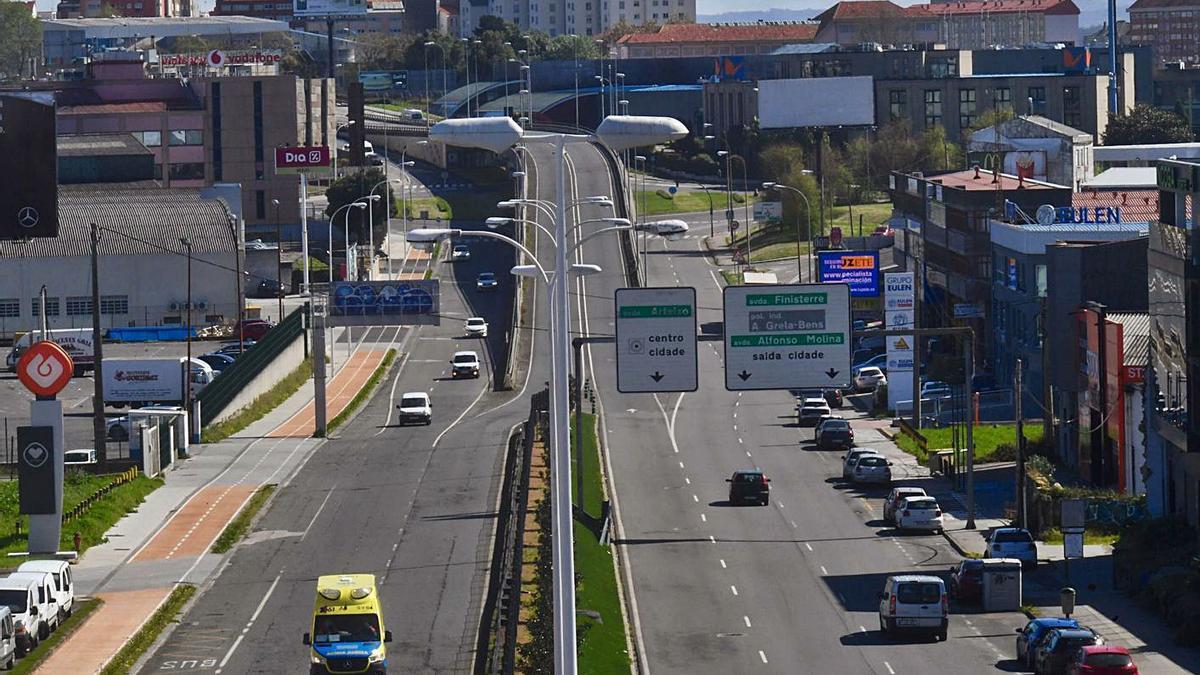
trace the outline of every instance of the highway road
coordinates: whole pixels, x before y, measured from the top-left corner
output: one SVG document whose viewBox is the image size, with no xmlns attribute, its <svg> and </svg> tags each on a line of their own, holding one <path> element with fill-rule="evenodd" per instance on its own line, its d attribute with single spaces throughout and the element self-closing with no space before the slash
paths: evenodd
<svg viewBox="0 0 1200 675">
<path fill-rule="evenodd" d="M 504 449 L 510 428 L 529 414 L 518 401 L 526 391 L 495 392 L 492 386 L 504 361 L 513 284 L 511 276 L 499 273 L 500 289 L 486 293 L 475 290 L 475 274 L 486 269 L 502 272 L 512 265 L 513 255 L 500 243 L 470 240 L 471 260 L 441 264 L 443 321 L 438 327 L 368 329 L 359 348 L 391 345 L 404 355 L 359 415 L 316 450 L 306 464 L 282 486 L 254 530 L 168 638 L 149 658 L 143 672 L 190 670 L 235 673 L 297 673 L 307 668 L 301 634 L 310 630 L 316 577 L 337 572 L 364 572 L 377 574 L 387 626 L 396 639 L 388 648 L 393 672 L 462 672 L 470 670 L 486 581 Z M 398 427 L 393 406 L 403 391 L 429 391 L 435 416 L 432 426 Z M 479 380 L 450 381 L 448 360 L 457 349 L 476 349 L 487 367 Z M 491 331 L 487 341 L 462 337 L 462 319 L 474 315 L 487 317 Z"/>
</svg>

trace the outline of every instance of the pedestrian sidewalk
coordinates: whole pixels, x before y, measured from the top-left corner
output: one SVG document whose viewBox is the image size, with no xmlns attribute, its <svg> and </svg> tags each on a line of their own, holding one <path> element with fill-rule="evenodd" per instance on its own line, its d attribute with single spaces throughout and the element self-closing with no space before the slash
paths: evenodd
<svg viewBox="0 0 1200 675">
<path fill-rule="evenodd" d="M 1112 556 L 1108 545 L 1084 545 L 1084 559 L 1070 561 L 1068 579 L 1062 544 L 1037 543 L 1039 566 L 1025 572 L 1023 578 L 1023 598 L 1026 605 L 1036 607 L 1039 616 L 1061 616 L 1060 589 L 1068 585 L 1077 591 L 1074 618 L 1095 630 L 1109 643 L 1127 647 L 1133 652 L 1142 675 L 1170 675 L 1200 672 L 1200 650 L 1178 647 L 1164 621 L 1141 607 L 1133 600 L 1113 587 Z M 947 518 L 943 535 L 959 555 L 977 557 L 984 555 L 987 536 L 993 528 L 1011 526 L 1010 521 L 1003 517 L 1006 502 L 1011 501 L 1015 486 L 1012 463 L 988 464 L 977 472 L 975 529 L 967 529 L 966 494 L 955 489 L 949 480 L 934 476 L 911 455 L 900 450 L 891 440 L 892 429 L 876 424 L 865 425 L 888 440 L 881 443 L 862 442 L 880 450 L 893 462 L 896 480 L 923 487 L 937 500 Z"/>
<path fill-rule="evenodd" d="M 283 404 L 235 436 L 218 443 L 194 446 L 192 456 L 164 475 L 165 484 L 106 533 L 106 542 L 88 550 L 73 568 L 77 595 L 98 597 L 105 604 L 51 654 L 35 672 L 50 675 L 73 675 L 99 672 L 152 615 L 179 583 L 201 584 L 218 569 L 224 556 L 208 552 L 214 541 L 262 484 L 285 483 L 322 441 L 312 438 L 315 417 L 310 381 Z M 327 384 L 328 420 L 343 411 L 384 358 L 385 350 L 359 348 Z"/>
</svg>

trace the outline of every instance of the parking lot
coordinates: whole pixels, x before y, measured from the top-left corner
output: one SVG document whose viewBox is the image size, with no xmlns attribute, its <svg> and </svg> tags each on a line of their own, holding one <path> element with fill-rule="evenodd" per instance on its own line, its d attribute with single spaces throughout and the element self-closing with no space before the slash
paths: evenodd
<svg viewBox="0 0 1200 675">
<path fill-rule="evenodd" d="M 58 396 L 63 404 L 65 449 L 93 448 L 92 411 L 93 378 L 90 372 L 87 376 L 74 378 Z M 29 424 L 29 406 L 32 396 L 19 381 L 14 373 L 3 370 L 0 374 L 0 431 L 5 439 L 0 451 L 0 462 L 11 463 L 10 453 L 15 445 L 17 427 Z M 104 344 L 104 357 L 131 358 L 165 358 L 186 356 L 187 346 L 185 342 Z M 219 348 L 222 342 L 194 341 L 191 346 L 194 355 L 210 352 Z M 109 442 L 108 447 L 110 457 L 125 457 L 128 452 L 127 443 Z M 123 412 L 110 408 L 106 414 L 109 418 L 121 416 Z M 7 354 L 9 347 L 2 347 L 0 353 Z"/>
</svg>

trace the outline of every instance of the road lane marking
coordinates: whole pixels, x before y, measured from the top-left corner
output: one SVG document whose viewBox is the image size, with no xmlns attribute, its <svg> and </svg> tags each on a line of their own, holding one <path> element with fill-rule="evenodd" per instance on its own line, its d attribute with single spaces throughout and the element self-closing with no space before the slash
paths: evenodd
<svg viewBox="0 0 1200 675">
<path fill-rule="evenodd" d="M 824 566 L 820 566 L 820 569 L 823 576 L 827 576 L 828 574 L 827 570 Z"/>
<path fill-rule="evenodd" d="M 233 644 L 221 660 L 215 672 L 218 673 L 224 668 L 241 643 L 248 631 L 253 625 L 262 611 L 278 584 L 284 572 L 281 570 L 272 583 L 256 608 L 242 632 L 235 640 Z"/>
<path fill-rule="evenodd" d="M 794 520 L 793 521 L 789 521 L 792 527 L 795 529 L 798 527 Z M 810 546 L 806 543 L 805 545 L 807 546 L 809 551 L 811 551 L 812 550 Z"/>
<path fill-rule="evenodd" d="M 692 495 L 694 502 L 699 503 L 699 500 L 697 495 L 694 494 Z"/>
<path fill-rule="evenodd" d="M 746 456 L 752 458 L 752 453 L 751 455 L 750 451 L 746 451 Z"/>
<path fill-rule="evenodd" d="M 777 504 L 779 507 L 780 508 L 784 508 L 784 504 L 781 502 L 777 502 Z"/>
<path fill-rule="evenodd" d="M 723 569 L 727 569 L 727 565 L 724 559 L 720 559 L 719 562 Z"/>
<path fill-rule="evenodd" d="M 736 586 L 732 585 L 731 584 L 730 588 L 734 596 L 738 596 L 739 594 L 737 589 Z"/>
<path fill-rule="evenodd" d="M 813 549 L 809 543 L 805 541 L 805 546 L 808 551 L 812 552 L 814 550 Z M 797 527 L 794 521 L 791 522 L 793 523 L 791 523 L 793 527 Z"/>
<path fill-rule="evenodd" d="M 689 485 L 691 484 L 690 478 L 685 477 L 685 483 Z"/>
<path fill-rule="evenodd" d="M 681 460 L 679 463 L 680 468 L 683 469 L 685 468 L 685 466 L 683 462 Z"/>
<path fill-rule="evenodd" d="M 733 430 L 736 431 L 737 431 L 737 425 L 735 424 L 733 424 Z"/>
<path fill-rule="evenodd" d="M 331 496 L 336 488 L 336 482 L 329 490 L 325 498 L 320 505 L 307 526 L 304 530 L 300 540 L 302 543 L 304 541 L 322 511 L 325 507 Z"/>
<path fill-rule="evenodd" d="M 886 668 L 889 674 L 890 675 L 895 675 L 895 671 L 892 667 L 888 662 L 884 661 L 883 664 Z"/>
<path fill-rule="evenodd" d="M 768 660 L 763 650 L 759 650 L 758 653 L 760 659 L 761 659 L 762 663 L 767 664 Z"/>
<path fill-rule="evenodd" d="M 711 535 L 709 537 L 711 543 L 715 544 L 716 542 L 715 536 Z"/>
<path fill-rule="evenodd" d="M 707 522 L 707 519 L 705 514 L 701 513 L 700 515 L 702 522 Z"/>
<path fill-rule="evenodd" d="M 751 628 L 752 626 L 750 618 L 747 616 L 742 617 L 747 628 Z"/>
</svg>

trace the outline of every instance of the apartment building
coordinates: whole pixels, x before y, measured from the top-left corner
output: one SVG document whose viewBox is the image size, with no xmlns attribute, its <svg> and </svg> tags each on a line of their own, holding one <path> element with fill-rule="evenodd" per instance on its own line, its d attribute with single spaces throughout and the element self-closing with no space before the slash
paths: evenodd
<svg viewBox="0 0 1200 675">
<path fill-rule="evenodd" d="M 783 22 L 760 22 L 751 24 L 698 24 L 692 23 L 666 24 L 652 32 L 627 34 L 617 41 L 618 58 L 653 58 L 708 57 L 759 54 L 768 54 L 785 45 L 811 42 L 817 34 L 817 23 Z M 690 0 L 674 0 L 675 6 L 666 6 L 668 15 L 674 10 L 685 11 L 685 4 Z M 662 8 L 651 4 L 652 15 Z M 672 0 L 662 0 L 664 6 Z M 618 5 L 626 4 L 618 0 Z M 657 0 L 647 0 L 653 4 Z"/>
<path fill-rule="evenodd" d="M 542 31 L 551 36 L 565 35 L 598 36 L 621 22 L 632 25 L 665 24 L 669 22 L 694 23 L 696 19 L 696 0 L 463 0 L 459 6 L 459 30 L 463 36 L 472 34 L 481 16 L 493 15 L 515 23 L 521 28 Z"/>
<path fill-rule="evenodd" d="M 1200 42 L 1196 39 L 1200 31 L 1200 0 L 1138 0 L 1129 7 L 1130 25 L 1128 36 L 1130 42 L 1137 45 L 1150 45 L 1153 49 L 1156 63 L 1160 65 L 1172 63 L 1193 67 L 1200 65 Z"/>
</svg>

